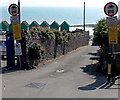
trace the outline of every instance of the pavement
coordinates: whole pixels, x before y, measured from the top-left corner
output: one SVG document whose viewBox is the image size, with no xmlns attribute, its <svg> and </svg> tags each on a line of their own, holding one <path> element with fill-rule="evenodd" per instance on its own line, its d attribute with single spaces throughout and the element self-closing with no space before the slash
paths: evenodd
<svg viewBox="0 0 120 100">
<path fill-rule="evenodd" d="M 2 98 L 118 98 L 119 90 L 119 84 L 118 80 L 116 81 L 114 85 L 111 85 L 105 84 L 106 80 L 106 75 L 96 72 L 95 73 L 96 68 L 96 64 L 98 59 L 98 57 L 96 54 L 98 49 L 100 49 L 96 46 L 85 46 L 78 49 L 77 50 L 60 57 L 55 60 L 45 64 L 45 65 L 39 67 L 39 68 L 27 71 L 28 70 L 11 71 L 2 74 Z"/>
</svg>

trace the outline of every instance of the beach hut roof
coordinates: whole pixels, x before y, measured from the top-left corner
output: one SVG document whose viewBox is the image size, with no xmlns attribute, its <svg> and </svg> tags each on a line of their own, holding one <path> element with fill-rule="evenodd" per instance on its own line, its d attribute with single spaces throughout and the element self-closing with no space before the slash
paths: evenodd
<svg viewBox="0 0 120 100">
<path fill-rule="evenodd" d="M 47 21 L 43 21 L 41 24 L 41 26 L 44 22 L 48 27 L 50 26 Z"/>
<path fill-rule="evenodd" d="M 55 21 L 50 25 L 55 24 L 58 26 L 61 26 Z"/>
<path fill-rule="evenodd" d="M 22 24 L 25 24 L 28 28 L 29 26 L 29 24 L 25 21 L 23 21 Z"/>
<path fill-rule="evenodd" d="M 9 25 L 7 21 L 3 21 L 0 23 L 6 25 L 4 26 L 9 26 Z"/>
<path fill-rule="evenodd" d="M 34 21 L 30 24 L 34 24 L 38 26 L 40 25 L 35 21 Z"/>
<path fill-rule="evenodd" d="M 69 26 L 71 26 L 65 21 L 61 24 L 61 27 L 64 23 L 65 24 Z"/>
</svg>

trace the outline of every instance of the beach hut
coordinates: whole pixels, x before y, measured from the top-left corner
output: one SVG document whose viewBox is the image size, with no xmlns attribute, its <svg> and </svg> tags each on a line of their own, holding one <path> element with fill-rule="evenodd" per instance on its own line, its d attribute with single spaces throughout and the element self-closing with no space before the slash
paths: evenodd
<svg viewBox="0 0 120 100">
<path fill-rule="evenodd" d="M 33 27 L 39 27 L 39 24 L 35 21 L 34 21 L 29 25 L 29 29 L 31 29 Z"/>
<path fill-rule="evenodd" d="M 50 25 L 50 29 L 55 29 L 59 30 L 59 26 L 61 26 L 55 21 Z"/>
<path fill-rule="evenodd" d="M 61 31 L 66 30 L 64 31 L 69 32 L 70 25 L 65 21 L 59 26 L 61 27 Z"/>
<path fill-rule="evenodd" d="M 3 21 L 2 20 L 1 25 L 3 31 L 8 31 L 9 29 L 9 25 L 7 21 Z"/>
<path fill-rule="evenodd" d="M 21 30 L 24 30 L 28 31 L 29 29 L 29 24 L 25 21 L 24 20 L 21 24 Z"/>
<path fill-rule="evenodd" d="M 42 27 L 50 27 L 50 25 L 45 21 L 44 21 L 39 25 Z"/>
</svg>

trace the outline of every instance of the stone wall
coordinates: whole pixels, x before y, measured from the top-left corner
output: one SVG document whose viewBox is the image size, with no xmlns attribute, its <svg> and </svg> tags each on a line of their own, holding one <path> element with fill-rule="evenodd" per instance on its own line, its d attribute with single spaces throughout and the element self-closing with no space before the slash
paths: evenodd
<svg viewBox="0 0 120 100">
<path fill-rule="evenodd" d="M 88 32 L 82 33 L 77 36 L 77 33 L 73 33 L 76 34 L 76 37 L 71 37 L 67 45 L 65 47 L 64 43 L 56 45 L 56 43 L 55 39 L 48 40 L 44 40 L 44 41 L 40 39 L 35 40 L 35 39 L 28 41 L 31 42 L 36 42 L 42 45 L 45 50 L 44 55 L 43 56 L 44 60 L 50 60 L 51 59 L 65 54 L 82 46 L 84 46 L 88 45 L 89 41 L 89 33 Z"/>
</svg>

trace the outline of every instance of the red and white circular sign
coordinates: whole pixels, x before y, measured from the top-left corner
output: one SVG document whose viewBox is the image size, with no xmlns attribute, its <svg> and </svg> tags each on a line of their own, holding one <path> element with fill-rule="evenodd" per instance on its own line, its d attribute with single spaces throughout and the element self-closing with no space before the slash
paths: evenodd
<svg viewBox="0 0 120 100">
<path fill-rule="evenodd" d="M 118 6 L 113 2 L 111 2 L 107 3 L 104 7 L 104 10 L 105 14 L 109 16 L 113 16 L 117 14 L 118 10 Z"/>
<path fill-rule="evenodd" d="M 20 10 L 21 9 L 17 6 L 19 5 L 14 4 L 11 4 L 8 9 L 9 13 L 13 16 L 17 16 L 19 14 Z"/>
</svg>

